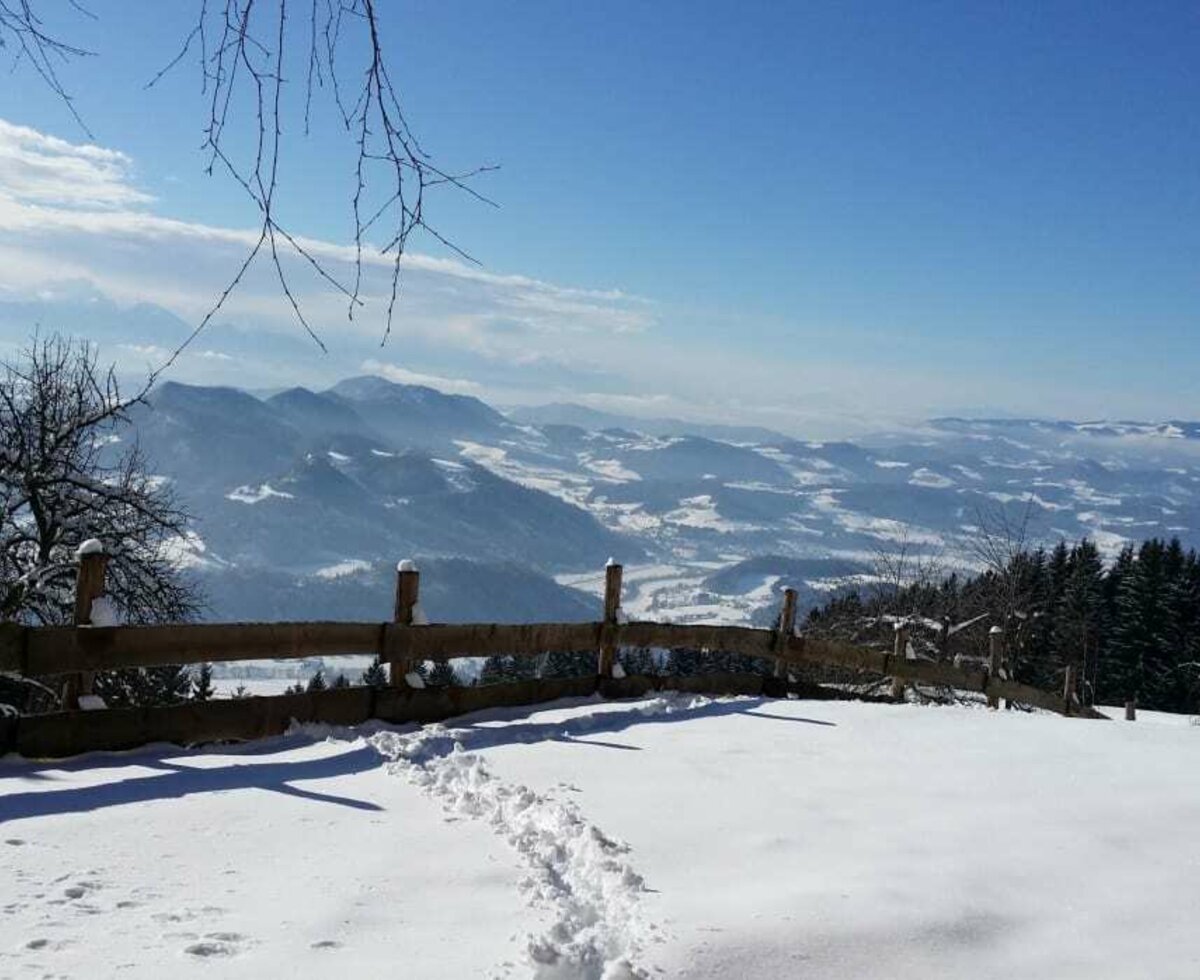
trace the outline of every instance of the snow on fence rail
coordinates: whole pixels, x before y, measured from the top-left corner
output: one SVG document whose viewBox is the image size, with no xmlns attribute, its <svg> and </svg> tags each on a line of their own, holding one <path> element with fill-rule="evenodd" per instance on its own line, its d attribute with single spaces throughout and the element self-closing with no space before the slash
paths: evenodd
<svg viewBox="0 0 1200 980">
<path fill-rule="evenodd" d="M 973 670 L 907 658 L 901 629 L 893 653 L 794 634 L 795 591 L 787 588 L 777 629 L 620 621 L 621 565 L 608 563 L 603 619 L 597 622 L 518 624 L 428 624 L 418 621 L 419 573 L 410 561 L 398 565 L 395 609 L 391 622 L 296 622 L 124 626 L 92 625 L 93 602 L 104 593 L 104 555 L 93 551 L 81 554 L 74 627 L 34 627 L 0 622 L 0 670 L 32 677 L 64 676 L 64 702 L 74 708 L 91 693 L 92 676 L 97 670 L 257 659 L 293 659 L 344 654 L 374 654 L 391 667 L 389 689 L 363 687 L 145 708 L 62 711 L 0 720 L 0 751 L 15 750 L 26 756 L 60 756 L 87 750 L 130 747 L 152 741 L 194 742 L 259 737 L 284 731 L 292 720 L 352 724 L 375 718 L 393 722 L 433 721 L 484 708 L 530 704 L 570 696 L 633 697 L 651 690 L 674 689 L 706 693 L 784 696 L 797 688 L 787 675 L 788 665 L 818 664 L 893 677 L 893 695 L 901 696 L 906 683 L 927 683 L 983 694 L 994 707 L 1001 698 L 1068 715 L 1104 717 L 1080 704 L 1069 689 L 1060 696 L 1004 678 L 996 667 Z M 597 650 L 597 675 L 434 690 L 411 688 L 405 677 L 420 661 L 496 655 L 537 657 L 550 652 Z M 618 648 L 701 649 L 775 660 L 775 675 L 728 673 L 679 677 L 613 676 Z"/>
</svg>

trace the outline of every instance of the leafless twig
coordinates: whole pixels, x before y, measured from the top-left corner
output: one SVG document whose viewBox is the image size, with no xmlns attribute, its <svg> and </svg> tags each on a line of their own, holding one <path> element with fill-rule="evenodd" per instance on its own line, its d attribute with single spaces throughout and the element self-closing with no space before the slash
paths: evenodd
<svg viewBox="0 0 1200 980">
<path fill-rule="evenodd" d="M 344 130 L 355 151 L 356 165 L 351 205 L 354 222 L 354 270 L 352 282 L 344 283 L 280 221 L 277 196 L 285 136 L 286 53 L 296 47 L 289 33 L 289 17 L 296 0 L 199 0 L 198 20 L 165 72 L 180 63 L 190 51 L 197 55 L 208 106 L 204 145 L 209 157 L 207 170 L 221 170 L 246 192 L 260 216 L 260 234 L 244 262 L 198 326 L 155 375 L 163 372 L 210 322 L 259 256 L 267 255 L 281 290 L 300 325 L 323 351 L 325 345 L 305 315 L 284 265 L 285 256 L 297 257 L 347 299 L 349 318 L 363 305 L 363 275 L 370 231 L 385 227 L 387 238 L 378 253 L 389 258 L 391 270 L 386 322 L 381 344 L 390 336 L 400 286 L 402 261 L 411 233 L 421 229 L 468 261 L 475 261 L 427 222 L 425 208 L 429 189 L 447 184 L 491 205 L 468 182 L 492 167 L 482 167 L 464 174 L 451 174 L 434 163 L 411 131 L 387 66 L 376 0 L 309 0 L 302 30 L 307 47 L 303 93 L 304 130 L 309 132 L 313 99 L 327 88 Z M 250 104 L 257 125 L 253 152 L 248 162 L 235 158 L 231 126 L 235 106 Z"/>
<path fill-rule="evenodd" d="M 70 61 L 93 56 L 94 52 L 77 46 L 49 33 L 32 0 L 0 0 L 0 47 L 15 49 L 14 68 L 23 63 L 29 64 L 45 83 L 62 101 L 77 123 L 91 139 L 91 134 L 75 106 L 73 97 L 60 79 L 58 69 Z M 91 13 L 75 0 L 70 0 L 70 5 L 81 14 L 91 17 Z"/>
<path fill-rule="evenodd" d="M 476 260 L 428 222 L 426 208 L 432 189 L 447 185 L 489 205 L 494 203 L 473 188 L 472 179 L 495 168 L 487 165 L 460 174 L 441 168 L 425 150 L 410 127 L 389 68 L 378 0 L 196 0 L 196 18 L 176 51 L 146 85 L 151 88 L 184 63 L 196 63 L 206 107 L 203 146 L 207 154 L 206 172 L 223 172 L 247 195 L 257 215 L 260 233 L 227 284 L 195 328 L 152 375 L 152 382 L 168 369 L 213 320 L 258 260 L 266 259 L 298 323 L 323 351 L 325 346 L 298 299 L 287 259 L 297 259 L 346 298 L 349 318 L 364 304 L 364 263 L 374 261 L 368 234 L 378 234 L 384 243 L 377 250 L 391 268 L 383 342 L 390 336 L 401 285 L 402 261 L 411 235 L 419 229 L 469 263 Z M 304 133 L 309 135 L 314 100 L 327 93 L 355 161 L 350 201 L 354 228 L 354 270 L 349 282 L 342 281 L 282 220 L 279 196 L 281 164 L 290 150 L 285 122 L 302 109 Z M 52 0 L 0 0 L 0 45 L 15 46 L 19 58 L 29 62 L 87 131 L 55 69 L 64 62 L 92 54 L 48 33 L 37 11 Z M 292 71 L 303 80 L 295 99 L 289 98 Z"/>
</svg>

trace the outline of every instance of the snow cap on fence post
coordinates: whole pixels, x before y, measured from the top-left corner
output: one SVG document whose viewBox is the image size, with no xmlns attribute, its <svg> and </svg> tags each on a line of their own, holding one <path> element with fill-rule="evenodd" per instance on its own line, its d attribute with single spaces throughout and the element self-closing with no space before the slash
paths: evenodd
<svg viewBox="0 0 1200 980">
<path fill-rule="evenodd" d="M 604 624 L 607 635 L 602 641 L 598 661 L 598 674 L 602 677 L 607 678 L 612 676 L 616 655 L 617 647 L 610 637 L 615 632 L 619 617 L 623 567 L 610 557 L 605 567 Z"/>
<path fill-rule="evenodd" d="M 102 541 L 96 538 L 89 538 L 81 543 L 76 550 L 75 556 L 79 561 L 88 556 L 99 554 L 106 554 L 106 550 Z"/>
<path fill-rule="evenodd" d="M 397 573 L 393 622 L 399 625 L 410 626 L 414 624 L 414 611 L 418 605 L 419 595 L 419 573 L 416 563 L 411 559 L 403 559 L 396 564 Z M 409 675 L 418 672 L 419 662 L 408 659 L 390 662 L 390 682 L 393 687 L 413 686 L 408 679 Z"/>
<path fill-rule="evenodd" d="M 99 539 L 91 538 L 81 543 L 75 552 L 79 563 L 76 580 L 73 620 L 75 626 L 93 625 L 93 603 L 104 594 L 106 570 L 108 559 L 103 543 Z M 63 706 L 68 709 L 78 708 L 80 696 L 92 695 L 94 676 L 92 672 L 87 671 L 68 675 L 63 690 Z M 100 625 L 112 625 L 105 622 Z"/>
<path fill-rule="evenodd" d="M 992 626 L 989 632 L 988 686 L 990 688 L 994 682 L 999 680 L 1001 676 L 1002 646 L 1003 628 L 997 624 Z M 999 697 L 989 692 L 987 696 L 987 704 L 989 708 L 999 709 Z"/>
</svg>

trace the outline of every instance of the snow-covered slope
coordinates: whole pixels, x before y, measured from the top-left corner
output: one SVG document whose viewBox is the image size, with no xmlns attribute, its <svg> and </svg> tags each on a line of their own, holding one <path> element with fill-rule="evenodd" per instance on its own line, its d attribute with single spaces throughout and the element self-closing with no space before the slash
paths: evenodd
<svg viewBox="0 0 1200 980">
<path fill-rule="evenodd" d="M 409 554 L 519 561 L 575 585 L 613 556 L 624 563 L 640 610 L 675 619 L 739 622 L 769 619 L 786 584 L 799 588 L 808 603 L 839 586 L 839 576 L 803 573 L 816 560 L 869 568 L 879 549 L 926 550 L 968 565 L 979 524 L 999 511 L 1027 529 L 1029 540 L 1090 537 L 1110 556 L 1127 541 L 1178 535 L 1189 546 L 1200 546 L 1200 451 L 1189 424 L 937 420 L 915 431 L 883 433 L 860 443 L 802 441 L 762 430 L 719 430 L 724 439 L 671 430 L 518 423 L 474 399 L 368 377 L 350 379 L 323 393 L 293 388 L 263 401 L 232 389 L 166 384 L 152 395 L 150 409 L 137 411 L 137 434 L 158 475 L 168 480 L 201 519 L 186 552 L 195 566 L 220 573 L 232 566 L 310 577 L 331 566 L 383 564 Z M 775 567 L 735 588 L 714 584 L 714 571 L 769 559 Z M 592 413 L 522 417 L 613 421 Z"/>
<path fill-rule="evenodd" d="M 1199 728 L 1148 717 L 1133 724 L 1088 722 L 980 709 L 672 697 L 626 702 L 565 702 L 533 712 L 494 712 L 424 729 L 307 730 L 263 743 L 190 752 L 162 747 L 51 764 L 0 761 L 0 873 L 9 886 L 0 913 L 0 976 L 248 977 L 406 976 L 613 980 L 644 977 L 858 980 L 1145 977 L 1185 980 L 1200 975 L 1193 920 L 1200 903 L 1200 875 L 1190 843 L 1200 800 L 1194 771 Z"/>
</svg>

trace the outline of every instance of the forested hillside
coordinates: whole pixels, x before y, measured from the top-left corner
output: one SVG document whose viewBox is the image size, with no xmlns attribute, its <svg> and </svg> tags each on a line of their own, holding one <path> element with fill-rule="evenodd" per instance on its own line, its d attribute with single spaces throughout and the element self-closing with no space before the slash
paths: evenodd
<svg viewBox="0 0 1200 980">
<path fill-rule="evenodd" d="M 1107 567 L 1093 542 L 1085 538 L 1072 546 L 1061 541 L 1054 549 L 1019 549 L 997 568 L 974 576 L 951 575 L 894 589 L 848 592 L 810 613 L 804 628 L 814 635 L 833 635 L 875 645 L 892 645 L 896 623 L 907 623 L 913 655 L 938 659 L 985 657 L 991 628 L 1003 629 L 1003 645 L 1010 673 L 1023 682 L 1050 689 L 1062 688 L 1067 665 L 1075 665 L 1081 699 L 1086 703 L 1116 704 L 1135 699 L 1141 707 L 1193 713 L 1200 704 L 1200 557 L 1177 540 L 1150 539 L 1136 548 L 1127 545 Z"/>
</svg>

